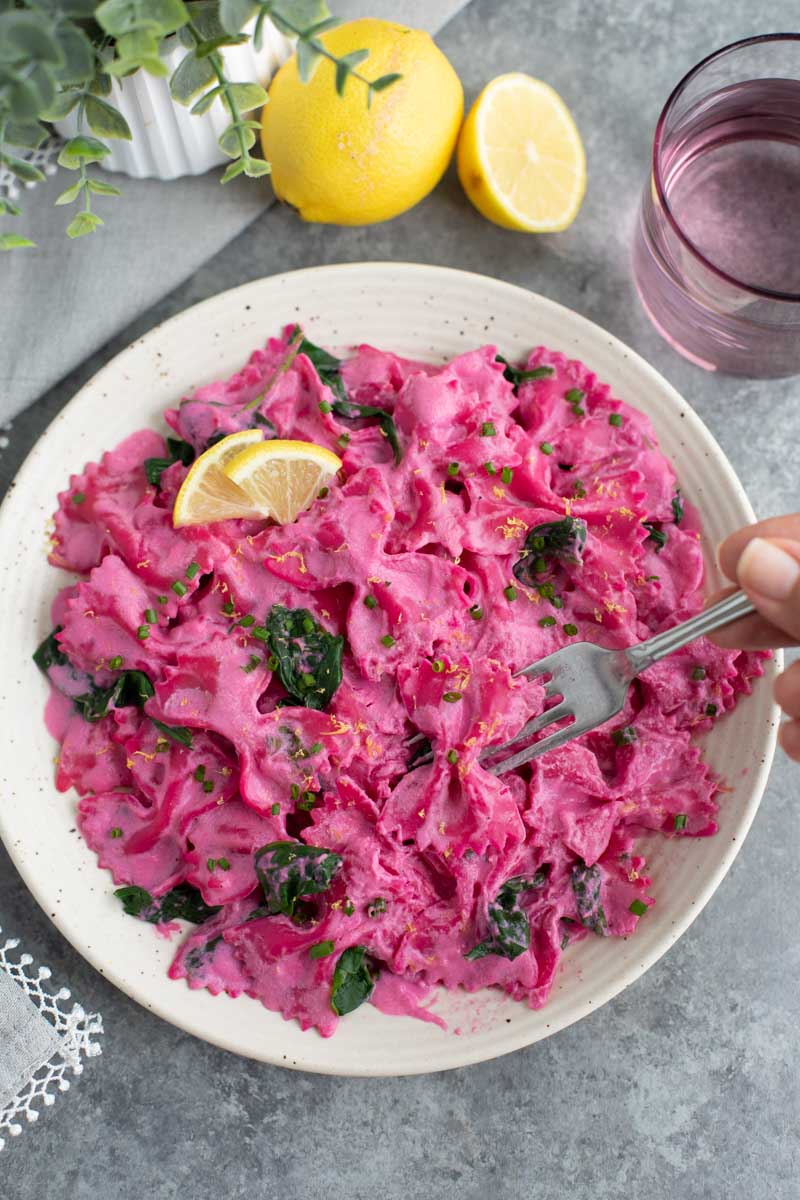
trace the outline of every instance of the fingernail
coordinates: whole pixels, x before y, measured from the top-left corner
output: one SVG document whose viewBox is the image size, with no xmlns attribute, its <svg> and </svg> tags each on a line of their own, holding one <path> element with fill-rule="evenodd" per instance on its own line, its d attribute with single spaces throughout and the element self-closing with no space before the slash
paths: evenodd
<svg viewBox="0 0 800 1200">
<path fill-rule="evenodd" d="M 779 601 L 787 599 L 800 578 L 800 562 L 775 544 L 762 538 L 754 538 L 746 546 L 740 557 L 737 569 L 738 580 L 742 586 L 768 599 Z"/>
</svg>

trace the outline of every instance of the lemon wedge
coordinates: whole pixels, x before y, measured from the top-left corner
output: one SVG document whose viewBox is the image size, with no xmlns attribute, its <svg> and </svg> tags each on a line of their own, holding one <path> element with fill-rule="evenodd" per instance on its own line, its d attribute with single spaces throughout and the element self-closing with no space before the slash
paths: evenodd
<svg viewBox="0 0 800 1200">
<path fill-rule="evenodd" d="M 292 523 L 301 511 L 307 509 L 322 489 L 342 466 L 341 460 L 328 449 L 309 442 L 273 439 L 249 446 L 225 463 L 224 472 L 228 481 L 247 496 L 249 503 L 263 516 L 271 517 L 280 524 Z"/>
<path fill-rule="evenodd" d="M 227 462 L 239 454 L 246 447 L 263 440 L 262 430 L 254 429 L 233 433 L 223 438 L 200 455 L 191 466 L 176 497 L 173 509 L 173 524 L 175 528 L 235 518 L 257 518 L 262 514 L 254 506 L 247 495 L 226 476 L 223 469 Z"/>
<path fill-rule="evenodd" d="M 505 228 L 529 232 L 554 232 L 568 228 L 578 213 L 586 187 L 586 165 L 584 149 L 576 126 L 563 100 L 548 84 L 521 73 L 510 73 L 493 79 L 477 98 L 463 126 L 458 143 L 457 160 L 459 178 L 470 201 L 487 219 Z"/>
</svg>

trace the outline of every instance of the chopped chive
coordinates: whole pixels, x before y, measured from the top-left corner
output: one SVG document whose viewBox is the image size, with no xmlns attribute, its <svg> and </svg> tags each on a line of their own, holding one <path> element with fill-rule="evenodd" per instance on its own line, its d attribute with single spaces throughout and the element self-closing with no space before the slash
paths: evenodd
<svg viewBox="0 0 800 1200">
<path fill-rule="evenodd" d="M 611 735 L 612 742 L 618 746 L 629 745 L 634 743 L 637 739 L 637 734 L 634 726 L 628 726 L 614 730 Z"/>
<path fill-rule="evenodd" d="M 217 859 L 217 864 L 219 868 L 225 871 L 230 870 L 230 863 L 228 859 L 224 857 Z"/>
<path fill-rule="evenodd" d="M 540 596 L 545 599 L 552 600 L 554 596 L 554 586 L 551 582 L 546 582 L 541 584 L 537 585 L 537 590 Z M 536 562 L 541 562 L 545 560 L 542 559 L 537 559 Z"/>
<path fill-rule="evenodd" d="M 518 594 L 517 590 L 512 584 L 504 588 L 504 594 L 506 598 L 509 602 L 513 602 L 517 598 Z"/>
<path fill-rule="evenodd" d="M 140 625 L 137 630 L 137 637 L 141 640 L 145 640 L 149 638 L 150 632 L 150 627 L 147 625 Z"/>
<path fill-rule="evenodd" d="M 168 596 L 160 595 L 156 597 L 158 603 L 162 605 L 166 604 L 168 601 Z"/>
<path fill-rule="evenodd" d="M 563 626 L 564 633 L 568 636 L 572 637 L 578 635 L 578 630 L 577 626 L 572 623 L 568 623 Z"/>
<path fill-rule="evenodd" d="M 350 434 L 345 433 L 337 438 L 337 444 L 342 450 L 346 449 L 349 444 L 350 440 Z"/>
<path fill-rule="evenodd" d="M 204 792 L 208 794 L 212 793 L 214 789 L 214 785 L 213 781 L 209 780 L 205 780 L 202 785 Z"/>
<path fill-rule="evenodd" d="M 258 640 L 266 643 L 269 639 L 269 630 L 264 626 L 256 625 L 251 628 L 250 635 Z"/>
<path fill-rule="evenodd" d="M 532 545 L 534 550 L 540 551 L 544 549 L 546 545 L 546 539 L 541 536 L 537 536 L 533 538 Z"/>
<path fill-rule="evenodd" d="M 571 405 L 579 404 L 584 400 L 586 393 L 582 390 L 578 388 L 573 388 L 566 391 L 563 398 Z"/>
<path fill-rule="evenodd" d="M 391 648 L 395 643 L 396 639 L 389 634 L 385 634 L 387 635 L 382 636 L 380 640 L 382 645 L 387 648 Z"/>
<path fill-rule="evenodd" d="M 642 916 L 647 912 L 648 907 L 643 901 L 636 899 L 629 905 L 629 911 L 636 916 Z"/>
<path fill-rule="evenodd" d="M 109 660 L 109 669 L 114 670 L 121 668 L 123 665 L 123 657 L 118 655 Z"/>
<path fill-rule="evenodd" d="M 318 493 L 317 499 L 322 499 L 326 498 L 329 494 L 330 489 L 326 486 L 321 489 Z"/>
<path fill-rule="evenodd" d="M 553 596 L 551 600 L 553 607 L 559 610 L 563 608 L 563 602 L 562 598 L 557 596 Z"/>
<path fill-rule="evenodd" d="M 718 706 L 713 703 L 709 703 L 706 707 L 705 712 L 707 716 L 712 717 L 718 714 Z"/>
<path fill-rule="evenodd" d="M 476 604 L 469 608 L 469 613 L 473 620 L 477 621 L 482 619 L 484 615 L 484 611 L 480 605 Z"/>
<path fill-rule="evenodd" d="M 324 400 L 319 403 L 319 409 L 321 413 L 325 414 L 329 414 L 332 410 L 332 405 L 329 401 Z"/>
<path fill-rule="evenodd" d="M 373 919 L 379 915 L 386 912 L 387 908 L 387 902 L 384 897 L 378 896 L 370 903 L 367 909 L 367 916 Z"/>
<path fill-rule="evenodd" d="M 156 623 L 158 619 L 156 611 L 152 608 L 148 608 L 144 614 L 145 620 L 149 623 Z"/>
<path fill-rule="evenodd" d="M 258 654 L 251 654 L 248 659 L 248 662 L 241 669 L 246 673 L 252 673 L 259 665 L 262 660 Z"/>
<path fill-rule="evenodd" d="M 255 624 L 255 617 L 251 614 L 247 614 L 239 619 L 238 624 L 242 627 L 249 627 Z"/>
<path fill-rule="evenodd" d="M 279 665 L 279 661 L 277 657 L 271 654 L 267 660 L 267 665 L 269 670 L 273 672 L 276 671 Z"/>
<path fill-rule="evenodd" d="M 621 414 L 614 412 L 609 415 L 608 420 L 609 425 L 616 427 L 621 427 L 623 424 L 623 418 Z"/>
<path fill-rule="evenodd" d="M 484 468 L 486 472 L 489 476 L 495 476 L 497 473 L 497 469 L 491 461 L 489 461 L 484 464 Z"/>
<path fill-rule="evenodd" d="M 507 485 L 511 484 L 513 480 L 513 470 L 508 466 L 502 468 L 500 474 L 502 482 Z"/>
<path fill-rule="evenodd" d="M 193 777 L 198 782 L 203 782 L 205 778 L 205 766 L 201 764 L 195 769 Z"/>
<path fill-rule="evenodd" d="M 496 436 L 496 428 L 492 422 L 483 422 L 481 430 L 481 437 Z"/>
<path fill-rule="evenodd" d="M 316 742 L 308 748 L 308 756 L 313 756 L 321 752 L 323 747 L 321 742 Z"/>
<path fill-rule="evenodd" d="M 454 765 L 458 762 L 459 758 L 458 752 L 454 749 L 450 749 L 447 753 L 446 757 L 448 762 L 452 765 Z"/>
<path fill-rule="evenodd" d="M 691 676 L 692 680 L 698 682 L 704 680 L 706 677 L 706 669 L 701 666 L 697 666 L 692 671 Z"/>
<path fill-rule="evenodd" d="M 570 939 L 568 934 L 564 934 L 560 944 L 560 948 L 562 952 L 568 947 Z"/>
<path fill-rule="evenodd" d="M 208 858 L 206 865 L 209 872 L 213 872 L 215 868 L 215 860 L 212 858 Z"/>
<path fill-rule="evenodd" d="M 374 609 L 378 606 L 378 602 L 375 596 L 371 594 L 367 594 L 364 598 L 363 602 L 366 607 L 370 609 Z"/>
<path fill-rule="evenodd" d="M 72 503 L 75 505 L 80 505 L 84 503 L 86 498 L 85 493 L 81 492 L 75 492 L 72 497 Z"/>
<path fill-rule="evenodd" d="M 271 805 L 271 814 L 274 816 L 279 815 L 280 811 L 280 804 L 276 802 Z"/>
<path fill-rule="evenodd" d="M 545 558 L 539 555 L 534 561 L 534 572 L 537 574 L 543 574 L 547 569 L 547 562 Z"/>
<path fill-rule="evenodd" d="M 355 910 L 355 907 L 353 903 L 350 899 L 347 899 L 344 904 L 342 910 L 344 914 L 348 916 L 352 916 Z"/>
<path fill-rule="evenodd" d="M 556 625 L 556 618 L 552 616 L 545 616 L 538 621 L 540 627 L 544 628 L 551 627 Z"/>
<path fill-rule="evenodd" d="M 232 615 L 235 611 L 235 606 L 233 602 L 229 601 L 221 605 L 221 610 L 223 614 L 228 615 Z"/>
<path fill-rule="evenodd" d="M 326 940 L 317 943 L 309 947 L 309 956 L 312 960 L 327 957 L 334 953 L 335 947 L 333 940 Z"/>
<path fill-rule="evenodd" d="M 187 589 L 184 583 L 180 580 L 176 580 L 171 585 L 171 589 L 177 596 L 182 597 L 187 593 Z"/>
<path fill-rule="evenodd" d="M 316 682 L 315 676 L 312 674 L 306 672 L 301 674 L 300 679 L 305 687 L 313 687 Z"/>
<path fill-rule="evenodd" d="M 447 468 L 447 472 L 448 476 L 453 477 L 457 475 L 459 471 L 459 463 L 454 461 L 448 464 Z"/>
<path fill-rule="evenodd" d="M 193 580 L 200 570 L 200 565 L 195 561 L 191 561 L 188 565 L 185 572 L 185 577 L 190 580 Z"/>
<path fill-rule="evenodd" d="M 552 377 L 555 373 L 555 368 L 551 366 L 541 366 L 524 371 L 524 374 L 528 380 L 537 380 Z"/>
<path fill-rule="evenodd" d="M 674 821 L 674 830 L 677 832 L 684 830 L 687 824 L 687 814 L 683 813 L 675 814 Z"/>
<path fill-rule="evenodd" d="M 119 838 L 123 836 L 123 831 L 121 827 L 113 827 L 110 831 L 110 837 L 114 839 Z"/>
<path fill-rule="evenodd" d="M 299 785 L 293 783 L 290 787 L 290 796 L 293 801 L 298 801 L 300 794 L 300 790 Z"/>
<path fill-rule="evenodd" d="M 304 618 L 302 623 L 304 632 L 307 634 L 313 633 L 315 628 L 313 620 L 309 617 Z"/>
<path fill-rule="evenodd" d="M 645 577 L 645 581 L 648 582 L 656 581 L 660 581 L 660 575 L 655 574 Z"/>
<path fill-rule="evenodd" d="M 302 798 L 298 802 L 297 807 L 302 810 L 309 811 L 316 805 L 317 797 L 314 792 L 308 790 L 303 792 Z"/>
<path fill-rule="evenodd" d="M 587 493 L 584 485 L 581 480 L 576 480 L 573 486 L 573 494 L 575 498 L 585 498 Z"/>
<path fill-rule="evenodd" d="M 551 443 L 545 441 L 540 444 L 540 449 L 542 453 L 548 456 L 553 454 L 554 449 Z"/>
<path fill-rule="evenodd" d="M 454 703 L 460 701 L 462 698 L 462 693 L 458 691 L 451 691 L 443 694 L 443 700 L 449 703 Z"/>
<path fill-rule="evenodd" d="M 442 660 L 436 659 L 431 663 L 431 667 L 434 673 L 440 673 L 444 671 L 445 665 Z"/>
</svg>

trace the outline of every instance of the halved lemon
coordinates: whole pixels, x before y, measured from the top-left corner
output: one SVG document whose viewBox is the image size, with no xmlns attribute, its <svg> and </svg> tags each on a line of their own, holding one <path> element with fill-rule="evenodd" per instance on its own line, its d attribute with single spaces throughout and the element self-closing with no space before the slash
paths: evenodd
<svg viewBox="0 0 800 1200">
<path fill-rule="evenodd" d="M 576 125 L 563 101 L 550 85 L 520 72 L 495 77 L 481 92 L 466 119 L 459 138 L 457 160 L 459 178 L 472 204 L 487 218 L 502 227 L 529 232 L 553 232 L 567 228 L 578 213 L 586 187 L 586 165 L 584 149 Z"/>
<path fill-rule="evenodd" d="M 322 489 L 342 466 L 342 461 L 328 449 L 308 442 L 275 439 L 260 442 L 245 449 L 226 462 L 224 469 L 227 479 L 244 493 L 261 515 L 271 517 L 280 524 L 292 523 L 301 511 L 307 509 Z"/>
<path fill-rule="evenodd" d="M 173 524 L 175 528 L 191 525 L 204 524 L 232 518 L 258 518 L 261 514 L 242 490 L 226 476 L 223 467 L 246 447 L 262 441 L 263 433 L 258 428 L 230 434 L 208 449 L 195 460 L 186 476 L 176 497 L 173 509 Z"/>
</svg>

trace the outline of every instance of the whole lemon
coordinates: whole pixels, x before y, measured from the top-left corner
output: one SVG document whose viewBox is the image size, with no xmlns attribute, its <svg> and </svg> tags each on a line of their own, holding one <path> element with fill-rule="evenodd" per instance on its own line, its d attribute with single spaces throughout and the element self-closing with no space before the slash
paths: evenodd
<svg viewBox="0 0 800 1200">
<path fill-rule="evenodd" d="M 373 94 L 370 105 L 366 85 L 351 75 L 347 80 L 342 97 L 335 92 L 335 64 L 323 58 L 307 85 L 299 78 L 296 55 L 281 67 L 272 81 L 262 116 L 262 143 L 265 156 L 271 164 L 273 185 L 278 198 L 297 208 L 303 220 L 344 225 L 365 225 L 393 218 L 416 204 L 435 187 L 452 157 L 463 113 L 463 89 L 454 69 L 426 32 L 376 19 L 362 19 L 342 25 L 320 36 L 319 41 L 337 58 L 363 48 L 370 54 L 355 70 L 370 81 L 395 72 L 402 77 L 386 89 Z"/>
</svg>

